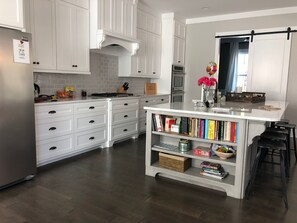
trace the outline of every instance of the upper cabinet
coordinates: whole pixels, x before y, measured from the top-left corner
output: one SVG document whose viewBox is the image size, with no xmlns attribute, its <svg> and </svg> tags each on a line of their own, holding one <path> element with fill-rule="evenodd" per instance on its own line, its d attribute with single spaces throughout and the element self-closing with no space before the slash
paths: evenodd
<svg viewBox="0 0 297 223">
<path fill-rule="evenodd" d="M 81 8 L 69 3 L 61 1 L 56 1 L 57 37 L 57 69 L 62 71 L 85 72 L 89 72 L 89 25 L 88 27 L 89 15 L 88 10 Z"/>
<path fill-rule="evenodd" d="M 186 37 L 186 25 L 180 22 L 175 20 L 174 23 L 174 36 L 178 37 L 179 38 L 185 39 Z"/>
<path fill-rule="evenodd" d="M 0 3 L 0 26 L 2 26 L 15 29 L 23 30 L 24 26 L 23 21 L 23 0 L 1 0 Z"/>
<path fill-rule="evenodd" d="M 97 21 L 97 26 L 95 26 L 98 30 L 102 30 L 107 32 L 116 36 L 120 36 L 126 38 L 131 38 L 136 39 L 136 26 L 137 6 L 138 0 L 91 0 L 91 19 L 96 21 L 91 21 L 92 23 Z"/>
<path fill-rule="evenodd" d="M 178 65 L 184 65 L 185 61 L 185 40 L 177 37 L 174 37 L 174 51 L 173 60 L 173 64 Z"/>
<path fill-rule="evenodd" d="M 34 72 L 67 73 L 90 74 L 89 61 L 89 9 L 89 0 L 30 0 L 30 21 L 33 44 L 33 64 Z"/>
<path fill-rule="evenodd" d="M 145 30 L 149 32 L 154 33 L 158 35 L 162 35 L 161 34 L 162 29 L 161 22 L 160 18 L 158 18 L 143 11 L 139 9 L 137 13 L 137 28 Z"/>
<path fill-rule="evenodd" d="M 31 14 L 31 31 L 33 38 L 32 37 L 33 48 L 32 46 L 33 52 L 33 66 L 34 70 L 56 70 L 56 48 L 55 15 L 55 0 L 30 0 L 30 4 L 31 8 L 30 10 Z"/>
</svg>

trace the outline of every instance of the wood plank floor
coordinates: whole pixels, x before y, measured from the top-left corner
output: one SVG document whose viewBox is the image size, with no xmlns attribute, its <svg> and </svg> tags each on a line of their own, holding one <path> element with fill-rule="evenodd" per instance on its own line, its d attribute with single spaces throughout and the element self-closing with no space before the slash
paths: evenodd
<svg viewBox="0 0 297 223">
<path fill-rule="evenodd" d="M 282 222 L 289 223 L 297 223 L 297 169 L 293 161 L 291 171 L 291 177 L 288 183 L 289 211 L 285 210 L 280 193 L 280 178 L 273 178 L 266 172 L 271 171 L 278 172 L 278 166 L 270 167 L 264 165 L 265 169 L 258 175 L 253 196 L 248 200 L 239 200 L 228 197 L 224 193 L 163 178 L 156 179 L 144 175 L 144 165 L 145 137 L 141 136 L 138 140 L 130 140 L 116 144 L 110 149 L 100 149 L 66 160 L 40 168 L 35 179 L 4 190 L 0 191 L 0 223 L 7 223 L 77 223 L 99 223 L 110 222 L 114 223 L 171 222 L 189 222 L 210 223 L 214 222 L 227 223 L 254 223 L 261 222 L 278 223 Z"/>
</svg>

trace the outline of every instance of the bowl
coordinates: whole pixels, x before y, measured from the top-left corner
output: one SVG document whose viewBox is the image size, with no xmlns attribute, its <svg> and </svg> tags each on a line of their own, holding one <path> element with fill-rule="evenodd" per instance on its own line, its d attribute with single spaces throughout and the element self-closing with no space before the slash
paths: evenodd
<svg viewBox="0 0 297 223">
<path fill-rule="evenodd" d="M 222 152 L 214 151 L 217 156 L 221 158 L 219 159 L 223 159 L 224 160 L 230 158 L 235 154 L 233 153 L 226 153 Z"/>
</svg>

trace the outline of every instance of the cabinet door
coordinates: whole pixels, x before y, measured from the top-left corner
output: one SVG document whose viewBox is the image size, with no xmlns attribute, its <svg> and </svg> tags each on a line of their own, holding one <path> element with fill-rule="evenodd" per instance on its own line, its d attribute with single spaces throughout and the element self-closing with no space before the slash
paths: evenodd
<svg viewBox="0 0 297 223">
<path fill-rule="evenodd" d="M 186 32 L 186 28 L 185 24 L 181 23 L 177 21 L 175 21 L 175 27 L 174 34 L 175 36 L 180 38 L 185 39 Z"/>
<path fill-rule="evenodd" d="M 174 38 L 174 54 L 173 63 L 179 65 L 184 65 L 185 49 L 185 40 L 175 37 Z"/>
<path fill-rule="evenodd" d="M 89 59 L 89 48 L 90 50 L 89 41 L 89 11 L 85 9 L 81 8 L 77 8 L 76 11 L 76 33 L 74 36 L 76 37 L 74 45 L 75 55 L 75 65 L 77 66 L 75 70 L 78 71 L 84 71 L 88 72 L 90 68 Z"/>
<path fill-rule="evenodd" d="M 154 56 L 154 66 L 153 75 L 157 76 L 157 77 L 161 75 L 161 47 L 162 43 L 161 36 L 157 35 L 154 35 L 155 40 L 154 43 L 154 53 L 155 51 Z"/>
<path fill-rule="evenodd" d="M 33 53 L 33 65 L 34 69 L 52 70 L 56 69 L 56 51 L 55 14 L 55 0 L 30 0 L 31 14 L 30 18 L 31 24 L 32 33 Z"/>
<path fill-rule="evenodd" d="M 147 14 L 140 10 L 137 10 L 137 28 L 144 29 L 142 30 L 147 30 Z"/>
<path fill-rule="evenodd" d="M 23 0 L 11 0 L 7 1 L 1 0 L 0 3 L 0 26 L 3 26 L 18 29 L 23 29 Z"/>
<path fill-rule="evenodd" d="M 136 61 L 137 67 L 137 74 L 141 75 L 142 74 L 146 74 L 147 72 L 147 62 L 146 64 L 147 58 L 146 54 L 147 50 L 147 33 L 144 31 L 138 29 L 137 32 L 137 38 L 140 42 L 139 47 L 139 49 L 137 53 L 137 63 Z"/>
<path fill-rule="evenodd" d="M 75 26 L 73 21 L 76 15 L 76 10 L 75 6 L 72 5 L 61 1 L 56 1 L 56 11 L 57 21 L 56 25 L 57 31 L 57 66 L 58 70 L 64 70 L 69 71 L 73 70 L 75 65 L 74 60 L 73 54 L 74 38 L 75 38 L 74 33 Z"/>
<path fill-rule="evenodd" d="M 155 39 L 154 38 L 154 34 L 147 32 L 147 41 L 146 60 L 146 67 L 147 65 L 146 74 L 148 75 L 152 75 L 154 71 L 154 43 Z"/>
</svg>

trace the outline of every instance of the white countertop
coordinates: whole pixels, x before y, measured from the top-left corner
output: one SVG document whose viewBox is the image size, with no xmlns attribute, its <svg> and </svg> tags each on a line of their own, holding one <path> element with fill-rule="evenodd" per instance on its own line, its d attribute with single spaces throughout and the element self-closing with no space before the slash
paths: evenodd
<svg viewBox="0 0 297 223">
<path fill-rule="evenodd" d="M 195 107 L 192 102 L 175 103 L 159 104 L 160 105 L 145 106 L 144 109 L 155 111 L 164 112 L 175 112 L 183 114 L 191 114 L 208 116 L 217 117 L 222 117 L 242 119 L 250 120 L 263 121 L 268 121 L 272 122 L 275 121 L 279 121 L 283 116 L 287 106 L 287 102 L 279 101 L 267 101 L 264 103 L 248 103 L 230 102 L 226 102 L 221 104 L 217 104 L 212 108 L 199 107 Z M 274 107 L 272 108 L 279 108 L 279 110 L 272 110 L 268 111 L 260 108 L 265 105 L 265 106 L 269 105 Z"/>
</svg>

